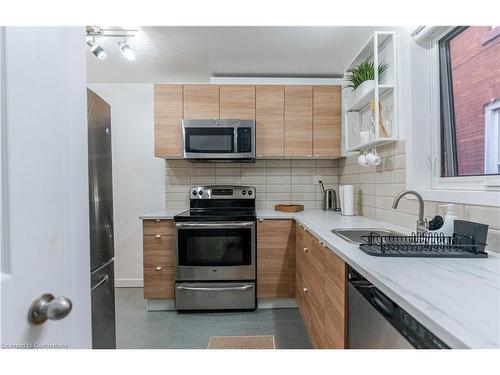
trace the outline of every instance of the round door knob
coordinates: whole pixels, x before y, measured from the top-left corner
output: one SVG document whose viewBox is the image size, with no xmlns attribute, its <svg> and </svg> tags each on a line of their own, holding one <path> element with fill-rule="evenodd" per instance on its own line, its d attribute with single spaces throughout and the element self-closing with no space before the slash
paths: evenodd
<svg viewBox="0 0 500 375">
<path fill-rule="evenodd" d="M 308 248 L 306 247 L 303 249 L 306 254 L 308 252 Z"/>
<path fill-rule="evenodd" d="M 308 288 L 303 288 L 303 291 L 306 295 L 308 292 Z"/>
<path fill-rule="evenodd" d="M 156 269 L 156 271 L 161 271 L 162 269 L 162 267 L 161 266 L 157 266 Z"/>
<path fill-rule="evenodd" d="M 28 316 L 30 321 L 35 324 L 43 324 L 47 319 L 54 320 L 59 320 L 64 318 L 72 311 L 72 301 L 65 297 L 59 297 L 55 298 L 52 294 L 46 293 L 48 294 L 44 294 L 33 302 L 30 308 Z"/>
</svg>

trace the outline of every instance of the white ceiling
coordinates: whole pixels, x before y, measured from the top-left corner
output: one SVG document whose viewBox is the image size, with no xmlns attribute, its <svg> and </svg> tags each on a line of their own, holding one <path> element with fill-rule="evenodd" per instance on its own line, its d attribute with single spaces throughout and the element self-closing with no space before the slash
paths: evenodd
<svg viewBox="0 0 500 375">
<path fill-rule="evenodd" d="M 302 77 L 338 77 L 342 75 L 345 68 L 375 29 L 385 29 L 378 27 L 141 27 L 136 37 L 128 39 L 129 43 L 136 53 L 136 59 L 132 61 L 125 59 L 121 54 L 116 44 L 121 39 L 111 38 L 102 38 L 97 40 L 109 54 L 104 61 L 97 60 L 88 50 L 88 81 L 92 83 L 142 83 L 165 82 L 208 82 L 209 76 L 279 76 Z"/>
</svg>

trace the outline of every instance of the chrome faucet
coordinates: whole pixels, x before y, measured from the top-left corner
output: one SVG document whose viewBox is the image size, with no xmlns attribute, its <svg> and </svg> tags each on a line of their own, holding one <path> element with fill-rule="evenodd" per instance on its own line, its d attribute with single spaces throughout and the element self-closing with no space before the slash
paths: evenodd
<svg viewBox="0 0 500 375">
<path fill-rule="evenodd" d="M 419 193 L 413 190 L 406 190 L 399 193 L 395 198 L 393 202 L 392 209 L 396 209 L 402 197 L 408 194 L 414 195 L 418 199 L 419 203 L 419 207 L 418 218 L 417 222 L 416 229 L 418 233 L 427 232 L 428 230 L 427 224 L 424 218 L 424 203 L 423 199 Z"/>
</svg>

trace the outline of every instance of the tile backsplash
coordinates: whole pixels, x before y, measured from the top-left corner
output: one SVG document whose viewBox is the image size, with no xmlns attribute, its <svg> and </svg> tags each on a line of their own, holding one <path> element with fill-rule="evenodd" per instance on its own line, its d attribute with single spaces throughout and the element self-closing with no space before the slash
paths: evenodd
<svg viewBox="0 0 500 375">
<path fill-rule="evenodd" d="M 339 184 L 353 184 L 355 193 L 354 200 L 358 215 L 371 217 L 415 230 L 418 210 L 418 203 L 416 199 L 406 197 L 401 200 L 397 210 L 392 209 L 393 199 L 399 192 L 406 189 L 405 142 L 401 141 L 377 148 L 377 153 L 381 156 L 382 162 L 378 167 L 360 167 L 357 163 L 358 154 L 354 154 L 346 158 L 342 158 L 339 163 Z M 489 250 L 500 251 L 500 208 L 496 207 L 461 204 L 455 204 L 457 218 L 489 224 L 488 242 Z M 432 217 L 438 214 L 444 217 L 446 208 L 439 206 L 447 203 L 445 202 L 425 201 L 425 217 Z"/>
<path fill-rule="evenodd" d="M 227 184 L 255 186 L 257 190 L 256 201 L 258 209 L 273 209 L 275 204 L 282 203 L 302 204 L 307 208 L 320 208 L 322 203 L 322 195 L 319 185 L 314 182 L 314 176 L 321 176 L 326 188 L 332 188 L 338 191 L 339 184 L 354 184 L 354 199 L 356 214 L 373 218 L 414 229 L 417 220 L 418 202 L 414 199 L 406 197 L 401 200 L 398 209 L 392 210 L 392 203 L 395 196 L 406 187 L 405 142 L 400 141 L 380 147 L 376 150 L 383 160 L 379 166 L 361 167 L 357 164 L 358 154 L 336 160 L 258 160 L 254 163 L 190 163 L 183 160 L 166 160 L 165 197 L 165 206 L 169 209 L 184 209 L 189 207 L 189 188 L 194 185 Z M 489 224 L 488 244 L 490 250 L 500 251 L 500 208 L 496 207 L 461 204 L 456 204 L 456 213 L 459 218 Z M 445 210 L 441 205 L 446 202 L 425 201 L 425 217 L 432 217 L 438 214 L 444 216 Z"/>
<path fill-rule="evenodd" d="M 314 176 L 321 176 L 325 187 L 338 190 L 339 160 L 258 160 L 254 163 L 190 163 L 183 160 L 166 160 L 165 197 L 165 206 L 169 209 L 180 209 L 189 207 L 189 188 L 194 185 L 227 184 L 256 186 L 256 200 L 257 209 L 273 209 L 275 204 L 284 203 L 302 204 L 307 208 L 320 208 L 322 196 L 319 184 L 314 182 Z"/>
</svg>

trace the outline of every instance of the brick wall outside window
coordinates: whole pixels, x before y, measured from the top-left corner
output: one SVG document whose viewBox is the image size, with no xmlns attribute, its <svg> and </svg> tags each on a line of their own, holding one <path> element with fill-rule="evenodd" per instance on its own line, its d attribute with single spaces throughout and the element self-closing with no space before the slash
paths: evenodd
<svg viewBox="0 0 500 375">
<path fill-rule="evenodd" d="M 459 175 L 479 175 L 484 173 L 484 145 L 485 129 L 484 106 L 494 99 L 500 97 L 500 36 L 492 39 L 487 38 L 492 32 L 492 27 L 469 27 L 450 42 L 450 48 L 456 132 L 458 164 Z"/>
</svg>

